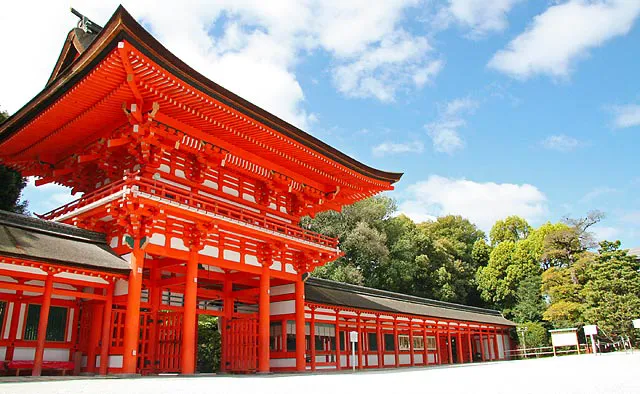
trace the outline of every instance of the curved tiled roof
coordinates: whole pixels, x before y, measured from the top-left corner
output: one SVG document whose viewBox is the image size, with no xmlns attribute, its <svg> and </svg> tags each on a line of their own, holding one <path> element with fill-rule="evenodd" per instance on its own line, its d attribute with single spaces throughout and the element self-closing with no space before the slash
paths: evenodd
<svg viewBox="0 0 640 394">
<path fill-rule="evenodd" d="M 515 323 L 505 319 L 499 311 L 418 297 L 376 289 L 342 283 L 316 278 L 309 278 L 305 286 L 305 300 L 325 304 L 378 311 L 429 317 L 511 326 L 515 326 Z"/>
<path fill-rule="evenodd" d="M 105 234 L 81 229 L 74 226 L 39 219 L 0 210 L 0 256 L 11 257 L 57 264 L 124 273 L 130 270 L 130 264 L 115 254 L 107 244 Z"/>
</svg>

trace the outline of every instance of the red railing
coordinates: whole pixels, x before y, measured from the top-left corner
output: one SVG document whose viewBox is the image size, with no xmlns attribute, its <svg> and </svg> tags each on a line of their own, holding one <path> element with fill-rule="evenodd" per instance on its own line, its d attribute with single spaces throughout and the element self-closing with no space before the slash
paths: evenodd
<svg viewBox="0 0 640 394">
<path fill-rule="evenodd" d="M 154 201 L 154 197 L 164 200 L 161 204 L 169 201 L 204 211 L 208 214 L 215 214 L 231 220 L 236 223 L 259 227 L 271 231 L 280 235 L 284 235 L 331 248 L 337 248 L 338 240 L 302 228 L 298 226 L 266 215 L 265 211 L 256 212 L 257 209 L 246 208 L 234 204 L 198 194 L 163 182 L 135 176 L 114 183 L 97 190 L 39 217 L 46 219 L 54 219 L 107 197 L 122 191 L 144 197 Z"/>
</svg>

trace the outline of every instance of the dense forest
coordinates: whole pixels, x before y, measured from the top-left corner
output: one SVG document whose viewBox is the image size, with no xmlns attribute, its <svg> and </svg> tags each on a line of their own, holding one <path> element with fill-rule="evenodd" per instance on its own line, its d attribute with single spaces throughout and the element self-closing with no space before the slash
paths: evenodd
<svg viewBox="0 0 640 394">
<path fill-rule="evenodd" d="M 380 195 L 346 207 L 341 212 L 329 211 L 301 220 L 304 227 L 339 239 L 344 256 L 314 271 L 314 276 L 440 300 L 499 309 L 507 318 L 528 327 L 526 341 L 530 347 L 548 344 L 547 329 L 597 324 L 603 336 L 614 340 L 623 334 L 635 340 L 632 324 L 633 319 L 640 317 L 640 261 L 620 248 L 620 241 L 595 242 L 590 229 L 604 217 L 597 211 L 578 219 L 566 218 L 558 223 L 546 223 L 535 229 L 523 218 L 512 216 L 496 221 L 488 235 L 462 216 L 442 216 L 433 221 L 418 223 L 403 215 L 397 215 L 395 200 Z"/>
</svg>

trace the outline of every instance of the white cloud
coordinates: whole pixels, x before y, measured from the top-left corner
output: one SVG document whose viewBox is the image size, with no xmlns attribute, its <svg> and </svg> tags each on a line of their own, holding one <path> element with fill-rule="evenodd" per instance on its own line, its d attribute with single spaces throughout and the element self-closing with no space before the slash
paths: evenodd
<svg viewBox="0 0 640 394">
<path fill-rule="evenodd" d="M 443 64 L 441 60 L 429 60 L 428 54 L 432 49 L 428 43 L 426 38 L 413 36 L 402 30 L 383 38 L 377 45 L 371 46 L 367 52 L 357 54 L 348 61 L 334 68 L 333 80 L 338 90 L 348 96 L 359 97 L 374 97 L 381 101 L 392 101 L 396 95 L 398 89 L 412 86 L 420 87 L 437 75 L 441 69 Z"/>
<path fill-rule="evenodd" d="M 619 128 L 627 128 L 636 126 L 640 126 L 640 105 L 632 104 L 627 105 L 613 106 L 612 110 L 614 114 L 614 119 L 613 123 L 614 127 Z"/>
<path fill-rule="evenodd" d="M 413 142 L 402 143 L 398 143 L 386 142 L 376 146 L 372 148 L 372 153 L 376 156 L 382 156 L 390 154 L 407 153 L 422 153 L 424 149 L 424 144 L 420 141 L 411 141 Z"/>
<path fill-rule="evenodd" d="M 582 203 L 588 203 L 593 201 L 603 196 L 617 193 L 620 191 L 614 188 L 608 187 L 597 187 L 590 191 L 585 194 L 579 201 Z"/>
<path fill-rule="evenodd" d="M 515 77 L 525 79 L 536 74 L 545 74 L 555 77 L 566 77 L 571 72 L 571 67 L 576 60 L 587 55 L 590 49 L 600 46 L 612 38 L 627 34 L 631 28 L 640 11 L 640 0 L 595 0 L 591 1 L 581 0 L 572 0 L 565 3 L 549 7 L 545 12 L 536 16 L 531 24 L 525 31 L 510 42 L 505 49 L 498 51 L 489 62 L 490 67 Z"/>
<path fill-rule="evenodd" d="M 612 241 L 617 240 L 621 233 L 621 232 L 618 228 L 607 226 L 595 226 L 591 229 L 597 241 L 607 240 Z"/>
<path fill-rule="evenodd" d="M 580 141 L 575 138 L 565 135 L 561 134 L 559 135 L 553 135 L 549 136 L 542 141 L 541 142 L 542 146 L 547 149 L 554 150 L 562 152 L 567 152 L 573 150 L 581 145 Z"/>
<path fill-rule="evenodd" d="M 437 23 L 443 27 L 448 25 L 452 22 L 456 22 L 460 25 L 469 29 L 471 37 L 480 37 L 492 32 L 496 32 L 503 31 L 507 26 L 507 15 L 514 5 L 522 0 L 494 0 L 490 1 L 482 0 L 449 0 L 447 5 L 436 15 Z"/>
<path fill-rule="evenodd" d="M 451 154 L 464 147 L 464 142 L 459 133 L 460 129 L 467 125 L 463 115 L 473 113 L 478 106 L 478 102 L 469 98 L 458 98 L 447 103 L 439 111 L 439 116 L 436 121 L 426 124 L 425 127 L 429 136 L 432 140 L 433 146 L 436 151 L 444 153 Z"/>
<path fill-rule="evenodd" d="M 496 221 L 510 215 L 519 215 L 533 223 L 543 218 L 547 213 L 547 200 L 545 195 L 535 186 L 528 184 L 517 184 L 485 182 L 476 182 L 464 179 L 454 179 L 433 175 L 426 180 L 408 186 L 408 196 L 399 204 L 399 211 L 418 221 L 430 217 L 451 214 L 462 215 L 487 232 Z"/>
<path fill-rule="evenodd" d="M 124 0 L 124 5 L 165 46 L 188 64 L 214 81 L 282 118 L 303 128 L 309 128 L 316 116 L 305 109 L 305 95 L 296 75 L 296 66 L 307 57 L 319 51 L 330 55 L 332 76 L 340 92 L 353 97 L 371 97 L 390 102 L 398 92 L 419 88 L 436 75 L 442 66 L 442 62 L 431 57 L 431 49 L 426 39 L 403 30 L 400 25 L 409 8 L 419 4 L 419 0 L 397 0 L 378 3 L 374 8 L 368 0 L 340 1 L 307 1 L 285 0 L 274 2 L 243 0 L 188 0 L 160 6 L 152 0 Z M 9 37 L 20 31 L 20 40 L 7 40 L 3 45 L 4 53 L 19 53 L 21 62 L 1 62 L 0 67 L 0 106 L 13 113 L 42 89 L 58 55 L 67 32 L 78 22 L 65 5 L 54 1 L 38 3 L 36 13 L 32 2 L 10 2 L 4 5 L 0 18 L 0 36 Z M 74 6 L 97 23 L 104 24 L 120 1 L 103 1 L 75 0 Z M 23 20 L 15 15 L 29 15 L 29 27 L 25 28 Z M 30 43 L 25 51 L 24 42 Z"/>
</svg>

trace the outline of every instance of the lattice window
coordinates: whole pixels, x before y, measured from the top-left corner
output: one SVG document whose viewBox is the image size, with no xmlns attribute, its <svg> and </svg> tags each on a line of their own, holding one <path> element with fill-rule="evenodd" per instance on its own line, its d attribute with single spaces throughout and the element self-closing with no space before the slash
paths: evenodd
<svg viewBox="0 0 640 394">
<path fill-rule="evenodd" d="M 67 322 L 68 308 L 52 306 L 50 308 L 46 333 L 46 341 L 64 342 Z M 41 305 L 30 304 L 28 308 L 24 336 L 24 340 L 37 340 L 38 331 L 38 325 L 40 318 Z"/>
<path fill-rule="evenodd" d="M 435 336 L 428 336 L 427 339 L 427 349 L 430 350 L 436 350 L 437 348 L 436 344 L 436 340 Z"/>
<path fill-rule="evenodd" d="M 413 339 L 413 349 L 416 350 L 424 350 L 424 338 L 421 336 L 414 336 Z"/>
</svg>

